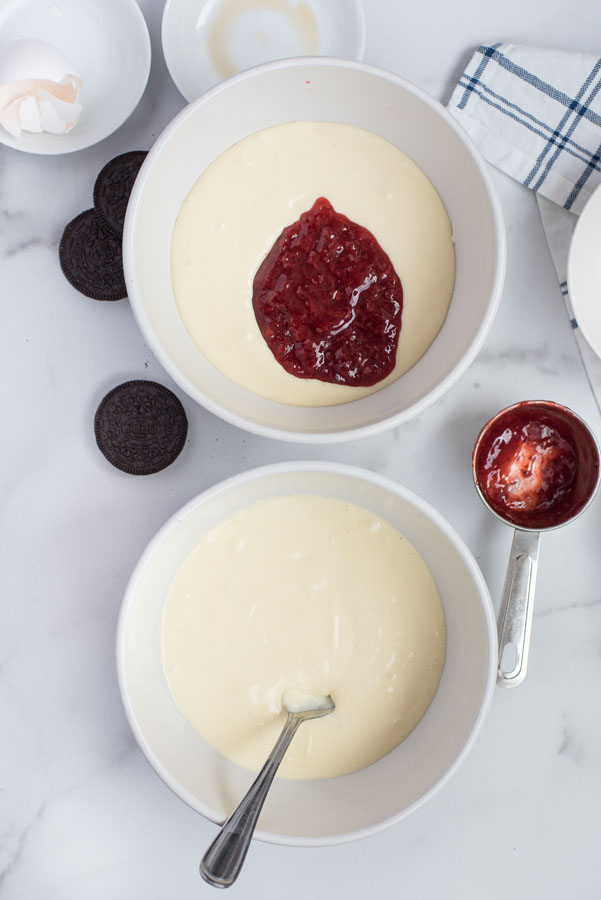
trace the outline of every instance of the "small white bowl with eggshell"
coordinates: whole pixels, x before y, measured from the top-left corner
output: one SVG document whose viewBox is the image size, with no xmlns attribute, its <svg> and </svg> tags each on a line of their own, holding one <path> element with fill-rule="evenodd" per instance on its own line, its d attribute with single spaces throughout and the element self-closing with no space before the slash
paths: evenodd
<svg viewBox="0 0 601 900">
<path fill-rule="evenodd" d="M 150 71 L 151 55 L 150 39 L 145 19 L 135 0 L 14 0 L 0 5 L 0 107 L 3 114 L 5 101 L 25 101 L 22 115 L 35 98 L 45 112 L 40 129 L 39 116 L 27 115 L 22 131 L 0 127 L 0 143 L 17 150 L 35 154 L 54 155 L 74 152 L 92 146 L 110 135 L 126 121 L 138 104 L 145 89 Z M 65 95 L 66 80 L 79 82 L 77 96 Z M 8 123 L 17 126 L 20 118 L 15 111 Z"/>
<path fill-rule="evenodd" d="M 256 67 L 219 84 L 181 112 L 157 140 L 141 170 L 130 199 L 124 230 L 124 268 L 129 297 L 136 320 L 155 355 L 180 387 L 209 410 L 229 422 L 260 435 L 307 443 L 342 441 L 374 434 L 410 419 L 442 395 L 466 369 L 481 346 L 493 320 L 501 294 L 505 267 L 505 238 L 501 210 L 488 170 L 468 136 L 437 101 L 396 75 L 359 62 L 322 57 L 281 60 Z M 290 205 L 290 224 L 316 200 L 315 194 L 333 201 L 336 209 L 380 239 L 378 230 L 391 201 L 404 221 L 388 230 L 386 249 L 395 266 L 394 253 L 404 251 L 405 259 L 398 274 L 403 284 L 403 315 L 397 358 L 417 335 L 419 350 L 373 388 L 332 383 L 325 399 L 303 392 L 310 381 L 321 391 L 324 381 L 285 372 L 260 335 L 247 294 L 252 287 L 253 266 L 244 262 L 238 283 L 231 280 L 238 258 L 263 259 L 287 218 L 269 220 L 272 204 Z M 438 245 L 427 246 L 430 231 L 422 212 L 429 210 L 430 194 L 415 206 L 404 205 L 403 182 L 388 189 L 388 172 L 406 172 L 413 166 L 433 194 L 446 221 L 446 249 L 453 261 L 439 264 L 450 273 L 445 303 L 432 314 L 428 279 L 439 265 Z M 201 226 L 206 209 L 206 233 L 189 224 L 185 243 L 178 242 L 194 190 L 211 175 L 213 187 L 197 203 Z M 405 273 L 405 265 L 418 258 L 408 244 L 416 233 L 424 234 L 418 272 Z M 216 240 L 221 229 L 233 236 L 222 257 L 206 248 L 206 240 Z M 186 282 L 188 265 L 198 270 L 196 286 L 183 301 L 179 284 Z M 222 271 L 235 287 L 227 305 L 215 272 Z M 320 172 L 320 159 L 305 129 L 318 134 L 328 177 Z M 258 170 L 242 170 L 263 152 L 263 181 L 253 188 Z M 288 128 L 289 144 L 264 143 Z M 230 169 L 222 168 L 237 146 L 245 149 Z M 386 145 L 382 165 L 368 141 Z M 315 193 L 305 163 L 315 158 Z M 230 206 L 224 222 L 215 211 L 226 199 Z M 184 307 L 195 309 L 196 297 L 200 303 L 192 326 Z M 228 330 L 231 324 L 241 332 L 230 347 Z M 265 235 L 276 220 L 281 222 L 265 244 Z M 237 185 L 227 198 L 227 184 Z"/>
<path fill-rule="evenodd" d="M 176 513 L 160 530 L 147 547 L 129 581 L 119 617 L 117 640 L 117 665 L 122 699 L 132 731 L 147 759 L 166 784 L 191 807 L 214 822 L 221 822 L 231 813 L 254 779 L 252 772 L 228 760 L 208 743 L 175 704 L 166 672 L 164 633 L 166 604 L 176 577 L 203 535 L 217 533 L 223 522 L 242 511 L 267 501 L 298 496 L 329 498 L 362 507 L 400 532 L 421 557 L 438 588 L 446 625 L 446 654 L 437 690 L 423 718 L 405 739 L 377 761 L 348 775 L 312 779 L 276 778 L 259 821 L 258 838 L 275 843 L 302 846 L 329 845 L 372 835 L 405 817 L 435 795 L 460 765 L 477 737 L 489 707 L 496 679 L 496 626 L 490 596 L 478 566 L 460 537 L 435 509 L 405 488 L 365 470 L 333 463 L 293 462 L 262 467 L 236 476 L 204 492 Z M 222 672 L 213 677 L 224 677 L 236 662 L 228 663 L 226 649 Z M 210 699 L 217 686 L 202 686 Z M 344 716 L 344 700 L 338 697 L 338 710 Z M 281 603 L 286 605 L 286 591 L 282 590 Z M 248 677 L 252 682 L 257 673 L 249 670 Z"/>
</svg>

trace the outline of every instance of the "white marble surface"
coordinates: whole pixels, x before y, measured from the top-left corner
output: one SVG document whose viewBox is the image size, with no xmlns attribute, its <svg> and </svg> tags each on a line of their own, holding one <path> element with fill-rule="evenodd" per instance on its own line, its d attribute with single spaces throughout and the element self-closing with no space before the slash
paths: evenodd
<svg viewBox="0 0 601 900">
<path fill-rule="evenodd" d="M 577 354 L 532 194 L 495 172 L 508 230 L 508 273 L 500 312 L 478 360 L 442 400 L 417 419 L 384 436 L 332 448 L 290 446 L 253 437 L 227 426 L 181 395 L 190 421 L 189 443 L 175 465 L 152 478 L 131 478 L 110 467 L 95 447 L 92 422 L 96 405 L 108 389 L 126 378 L 148 377 L 171 384 L 138 333 L 127 302 L 98 304 L 73 291 L 60 272 L 56 250 L 65 222 L 91 204 L 92 183 L 100 167 L 117 152 L 148 147 L 183 104 L 166 71 L 159 43 L 161 0 L 144 0 L 141 5 L 151 31 L 154 58 L 147 92 L 131 119 L 105 143 L 71 156 L 42 159 L 0 147 L 0 209 L 2 392 L 3 409 L 0 672 L 0 900 L 190 899 L 212 894 L 196 874 L 199 856 L 216 830 L 172 795 L 146 763 L 131 736 L 118 696 L 113 651 L 115 621 L 126 580 L 141 550 L 160 524 L 187 499 L 221 478 L 257 464 L 297 457 L 339 459 L 385 473 L 420 493 L 447 516 L 475 552 L 497 603 L 512 533 L 484 511 L 471 485 L 470 451 L 480 424 L 501 407 L 522 398 L 549 397 L 575 408 L 601 436 L 601 422 Z M 599 498 L 579 521 L 544 538 L 528 679 L 518 690 L 497 692 L 483 733 L 462 769 L 435 799 L 392 830 L 357 844 L 312 850 L 254 844 L 235 892 L 240 898 L 444 898 L 450 900 L 529 898 L 594 900 L 601 892 L 597 842 L 601 823 L 601 605 L 599 540 L 601 505 Z M 509 0 L 495 5 L 469 0 L 412 4 L 365 0 L 368 35 L 366 59 L 400 73 L 444 101 L 474 46 L 484 41 L 508 40 L 592 51 L 601 50 L 601 23 L 596 5 L 584 0 Z"/>
</svg>

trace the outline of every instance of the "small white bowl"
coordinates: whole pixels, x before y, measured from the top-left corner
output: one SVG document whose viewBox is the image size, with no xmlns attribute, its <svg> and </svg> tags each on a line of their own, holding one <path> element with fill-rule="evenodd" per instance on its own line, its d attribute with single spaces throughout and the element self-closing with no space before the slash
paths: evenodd
<svg viewBox="0 0 601 900">
<path fill-rule="evenodd" d="M 21 138 L 14 138 L 0 126 L 0 142 L 15 149 L 38 154 L 53 155 L 73 152 L 91 146 L 113 133 L 132 113 L 144 92 L 150 69 L 151 51 L 149 35 L 145 20 L 135 0 L 40 0 L 13 0 L 0 10 L 0 50 L 17 39 L 30 38 L 43 40 L 55 45 L 73 65 L 82 80 L 80 100 L 83 109 L 79 121 L 68 134 L 30 133 L 24 132 Z"/>
<path fill-rule="evenodd" d="M 601 358 L 601 185 L 599 185 L 589 198 L 577 221 L 570 245 L 567 272 L 567 287 L 575 319 L 582 333 L 596 354 Z"/>
<path fill-rule="evenodd" d="M 500 205 L 488 171 L 471 140 L 441 104 L 400 77 L 367 64 L 345 60 L 317 57 L 277 61 L 246 71 L 216 86 L 182 111 L 155 142 L 136 180 L 126 215 L 123 246 L 125 277 L 132 309 L 147 342 L 162 365 L 188 395 L 225 420 L 260 435 L 305 443 L 328 443 L 367 436 L 400 424 L 424 410 L 456 381 L 475 357 L 492 323 L 502 291 L 505 267 L 505 235 Z M 172 232 L 182 202 L 205 168 L 222 152 L 247 135 L 278 123 L 303 120 L 341 122 L 364 128 L 398 145 L 422 168 L 440 194 L 453 226 L 456 255 L 456 280 L 448 314 L 439 334 L 421 359 L 407 373 L 383 389 L 354 402 L 326 407 L 301 407 L 270 401 L 239 386 L 220 373 L 197 348 L 183 324 L 173 295 L 170 264 Z"/>
<path fill-rule="evenodd" d="M 447 654 L 441 680 L 432 704 L 414 731 L 393 752 L 361 771 L 341 777 L 316 781 L 276 780 L 264 808 L 257 837 L 274 843 L 310 846 L 339 843 L 374 834 L 399 821 L 432 797 L 456 770 L 471 747 L 483 723 L 495 687 L 497 631 L 490 596 L 478 566 L 463 541 L 440 514 L 420 498 L 391 481 L 359 468 L 323 462 L 292 462 L 251 470 L 219 484 L 192 500 L 163 526 L 144 552 L 128 584 L 119 619 L 117 639 L 117 666 L 122 699 L 134 735 L 151 765 L 170 788 L 191 807 L 216 823 L 230 814 L 253 780 L 252 774 L 225 759 L 196 733 L 173 703 L 162 666 L 161 633 L 164 602 L 174 576 L 202 533 L 239 509 L 268 497 L 303 493 L 330 496 L 367 507 L 399 529 L 422 555 L 436 580 L 444 606 L 447 629 Z"/>
<path fill-rule="evenodd" d="M 314 55 L 333 56 L 361 60 L 365 46 L 365 23 L 361 0 L 304 0 L 295 4 L 285 0 L 275 0 L 264 4 L 250 0 L 167 0 L 162 18 L 162 45 L 166 63 L 175 85 L 188 102 L 195 100 L 206 90 L 225 78 L 238 72 L 275 59 Z"/>
</svg>

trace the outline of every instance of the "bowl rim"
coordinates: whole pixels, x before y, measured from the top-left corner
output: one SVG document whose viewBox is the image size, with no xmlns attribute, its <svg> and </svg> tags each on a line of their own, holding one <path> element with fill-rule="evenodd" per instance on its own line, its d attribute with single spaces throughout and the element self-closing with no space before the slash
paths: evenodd
<svg viewBox="0 0 601 900">
<path fill-rule="evenodd" d="M 567 261 L 566 276 L 568 299 L 572 307 L 573 317 L 578 328 L 597 357 L 601 358 L 601 330 L 592 311 L 596 306 L 597 293 L 594 276 L 597 272 L 598 257 L 590 258 L 585 252 L 584 245 L 591 234 L 596 232 L 601 220 L 601 184 L 599 184 L 590 195 L 576 221 L 570 242 Z"/>
<path fill-rule="evenodd" d="M 187 102 L 191 103 L 198 99 L 197 95 L 189 96 L 189 92 L 183 89 L 180 73 L 177 63 L 177 57 L 172 51 L 171 42 L 168 36 L 172 21 L 178 11 L 177 7 L 181 0 L 166 0 L 161 20 L 161 45 L 166 66 L 174 85 Z M 363 59 L 366 43 L 366 28 L 365 13 L 362 0 L 346 0 L 354 9 L 356 21 L 355 49 L 351 58 L 359 61 Z M 207 91 L 226 79 L 220 79 L 214 84 L 209 85 L 203 90 Z"/>
<path fill-rule="evenodd" d="M 119 16 L 126 15 L 137 30 L 143 46 L 143 55 L 138 57 L 140 79 L 135 92 L 132 91 L 129 102 L 118 118 L 113 119 L 102 129 L 93 130 L 82 139 L 76 125 L 73 130 L 63 135 L 59 135 L 60 141 L 53 142 L 52 146 L 36 146 L 34 142 L 22 143 L 20 138 L 14 138 L 0 127 L 0 143 L 11 149 L 37 156 L 58 156 L 85 150 L 105 140 L 117 131 L 131 116 L 143 97 L 149 80 L 152 58 L 152 49 L 150 35 L 145 17 L 136 0 L 120 0 Z M 26 5 L 30 0 L 15 0 L 12 6 Z M 96 0 L 101 12 L 105 0 Z M 117 18 L 110 20 L 117 25 Z M 112 0 L 110 5 L 115 5 Z"/>
<path fill-rule="evenodd" d="M 390 430 L 422 412 L 441 397 L 464 373 L 478 354 L 492 325 L 501 299 L 506 267 L 506 236 L 501 205 L 487 165 L 471 138 L 444 106 L 421 89 L 398 75 L 367 63 L 333 57 L 296 57 L 268 63 L 246 70 L 219 83 L 177 114 L 160 135 L 149 152 L 136 179 L 127 208 L 123 237 L 123 265 L 129 300 L 136 321 L 151 350 L 166 371 L 185 393 L 214 415 L 243 430 L 260 436 L 288 442 L 316 445 L 343 442 L 371 436 Z M 309 432 L 288 430 L 262 424 L 232 411 L 214 400 L 190 381 L 172 361 L 155 332 L 145 311 L 142 294 L 137 285 L 135 259 L 135 238 L 138 213 L 145 186 L 155 161 L 173 135 L 189 117 L 194 116 L 197 110 L 233 85 L 270 71 L 309 65 L 322 67 L 349 68 L 389 81 L 418 98 L 439 115 L 464 144 L 482 179 L 490 205 L 494 230 L 494 272 L 486 310 L 479 327 L 463 356 L 433 389 L 401 411 L 374 422 L 339 431 Z"/>
<path fill-rule="evenodd" d="M 128 581 L 118 615 L 115 644 L 117 676 L 122 703 L 130 727 L 140 749 L 156 773 L 174 794 L 211 822 L 222 824 L 222 818 L 183 787 L 157 758 L 139 727 L 129 695 L 125 673 L 125 646 L 129 613 L 138 582 L 149 560 L 166 537 L 190 511 L 221 493 L 235 488 L 242 483 L 275 475 L 305 472 L 342 475 L 373 484 L 399 496 L 427 517 L 450 542 L 467 568 L 476 588 L 484 618 L 488 648 L 488 668 L 478 711 L 467 738 L 451 764 L 435 783 L 407 808 L 372 825 L 345 833 L 323 836 L 283 835 L 258 829 L 254 836 L 264 842 L 287 846 L 312 847 L 337 845 L 376 835 L 396 824 L 419 808 L 442 789 L 470 752 L 482 728 L 490 707 L 496 682 L 497 666 L 497 625 L 490 593 L 482 572 L 467 545 L 455 529 L 437 509 L 412 491 L 387 477 L 356 466 L 333 462 L 297 460 L 270 464 L 246 470 L 219 482 L 202 491 L 169 517 L 152 538 L 142 553 Z"/>
</svg>

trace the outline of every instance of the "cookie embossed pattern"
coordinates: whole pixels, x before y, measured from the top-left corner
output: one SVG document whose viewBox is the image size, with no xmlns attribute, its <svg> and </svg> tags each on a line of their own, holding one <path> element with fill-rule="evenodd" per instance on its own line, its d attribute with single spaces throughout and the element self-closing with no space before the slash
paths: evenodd
<svg viewBox="0 0 601 900">
<path fill-rule="evenodd" d="M 59 246 L 59 258 L 62 271 L 69 282 L 75 289 L 94 300 L 105 301 L 113 301 L 124 299 L 127 295 L 123 272 L 121 238 L 98 217 L 95 209 L 90 209 L 81 213 L 66 226 Z"/>
<path fill-rule="evenodd" d="M 94 421 L 94 428 L 97 444 L 103 455 L 117 468 L 132 475 L 148 475 L 157 473 L 175 461 L 185 444 L 188 428 L 188 422 L 183 406 L 177 397 L 166 386 L 145 380 L 132 380 L 113 388 L 104 398 L 98 407 Z"/>
<path fill-rule="evenodd" d="M 66 226 L 59 245 L 59 261 L 64 275 L 74 288 L 92 299 L 103 301 L 123 300 L 127 295 L 123 272 L 122 237 L 124 219 L 132 188 L 140 168 L 146 156 L 147 151 L 130 151 L 114 158 L 107 163 L 96 178 L 93 193 L 94 207 L 81 213 Z"/>
<path fill-rule="evenodd" d="M 100 172 L 94 185 L 93 196 L 94 207 L 99 215 L 116 234 L 122 235 L 125 217 L 131 191 L 139 171 L 147 155 L 147 151 L 130 151 L 116 157 L 108 162 Z"/>
</svg>

